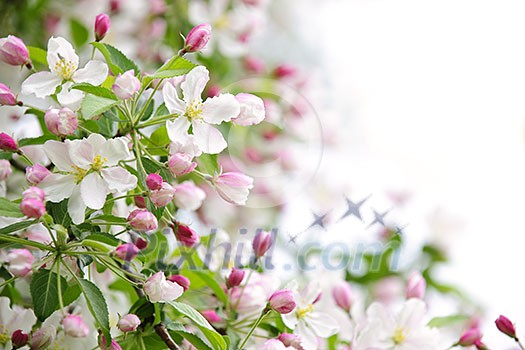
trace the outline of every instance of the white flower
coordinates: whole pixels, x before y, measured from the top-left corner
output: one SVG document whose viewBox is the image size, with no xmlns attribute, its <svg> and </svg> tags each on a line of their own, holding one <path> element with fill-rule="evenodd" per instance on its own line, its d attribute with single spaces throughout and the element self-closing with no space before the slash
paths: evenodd
<svg viewBox="0 0 525 350">
<path fill-rule="evenodd" d="M 179 284 L 166 280 L 165 273 L 161 271 L 156 273 L 147 280 L 143 287 L 145 293 L 149 299 L 152 303 L 161 302 L 166 302 L 174 300 L 181 296 L 184 290 Z"/>
<path fill-rule="evenodd" d="M 439 349 L 439 334 L 437 330 L 426 327 L 426 323 L 424 319 L 426 308 L 425 304 L 422 300 L 413 298 L 408 300 L 401 311 L 396 315 L 391 315 L 383 304 L 379 303 L 372 304 L 367 310 L 368 324 L 358 337 L 355 350 L 366 350 L 372 348 L 382 350 L 435 350 Z"/>
<path fill-rule="evenodd" d="M 52 202 L 59 202 L 69 197 L 68 210 L 74 224 L 81 224 L 84 220 L 86 206 L 97 211 L 103 207 L 107 194 L 113 192 L 124 192 L 136 188 L 137 178 L 126 170 L 118 165 L 118 161 L 129 159 L 131 155 L 127 145 L 127 140 L 123 137 L 106 140 L 101 134 L 92 134 L 81 140 L 68 140 L 64 142 L 48 141 L 43 146 L 46 153 L 61 173 L 49 174 L 39 185 L 46 194 L 46 198 Z"/>
<path fill-rule="evenodd" d="M 286 326 L 294 330 L 294 334 L 298 334 L 301 338 L 301 345 L 304 350 L 313 350 L 318 349 L 318 337 L 327 338 L 338 332 L 339 328 L 337 321 L 327 314 L 315 310 L 315 300 L 319 297 L 321 290 L 318 283 L 312 282 L 305 286 L 302 291 L 298 294 L 296 281 L 294 281 L 287 287 L 294 292 L 297 306 L 291 313 L 282 315 L 282 319 Z"/>
<path fill-rule="evenodd" d="M 204 66 L 198 66 L 188 73 L 185 80 L 181 85 L 183 96 L 183 101 L 179 97 L 176 88 L 170 84 L 165 84 L 163 91 L 163 95 L 166 106 L 170 113 L 174 113 L 179 115 L 175 120 L 166 122 L 168 135 L 171 141 L 185 143 L 189 135 L 188 130 L 191 124 L 195 143 L 202 152 L 212 154 L 219 153 L 227 147 L 227 144 L 219 130 L 210 124 L 220 124 L 225 121 L 229 121 L 240 113 L 240 105 L 232 94 L 222 94 L 218 96 L 210 98 L 203 102 L 201 95 L 209 79 L 209 72 Z"/>
<path fill-rule="evenodd" d="M 50 71 L 48 72 L 38 72 L 28 77 L 22 84 L 22 94 L 29 94 L 34 93 L 39 99 L 54 94 L 58 86 L 62 85 L 62 90 L 57 96 L 59 103 L 64 106 L 66 106 L 77 110 L 84 95 L 80 90 L 69 90 L 73 83 L 88 83 L 94 85 L 99 85 L 104 82 L 108 74 L 108 66 L 103 62 L 95 60 L 89 61 L 84 68 L 78 70 L 79 62 L 79 58 L 72 46 L 68 41 L 61 37 L 50 37 L 48 44 L 47 59 Z"/>
<path fill-rule="evenodd" d="M 10 306 L 10 299 L 6 297 L 0 297 L 0 348 L 3 344 L 6 349 L 11 349 L 10 342 L 11 344 L 11 334 L 17 330 L 20 330 L 24 333 L 29 334 L 33 326 L 37 320 L 34 312 L 30 309 L 24 309 L 14 305 L 13 310 Z"/>
</svg>

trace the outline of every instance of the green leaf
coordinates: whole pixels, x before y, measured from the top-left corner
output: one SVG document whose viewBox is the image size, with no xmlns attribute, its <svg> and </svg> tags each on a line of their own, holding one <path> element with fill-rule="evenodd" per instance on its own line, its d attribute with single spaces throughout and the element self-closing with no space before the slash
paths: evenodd
<svg viewBox="0 0 525 350">
<path fill-rule="evenodd" d="M 139 75 L 140 71 L 138 67 L 132 60 L 127 57 L 120 51 L 111 45 L 96 42 L 91 44 L 98 49 L 102 54 L 105 58 L 112 73 L 116 75 L 123 73 L 129 70 L 134 69 L 135 75 Z"/>
<path fill-rule="evenodd" d="M 84 118 L 89 119 L 95 116 L 100 115 L 119 103 L 119 102 L 112 99 L 107 98 L 93 95 L 87 95 L 83 100 L 81 106 L 81 110 Z"/>
<path fill-rule="evenodd" d="M 19 218 L 24 216 L 24 215 L 20 210 L 19 204 L 14 203 L 10 201 L 6 198 L 0 197 L 0 216 L 6 217 L 10 217 Z"/>
<path fill-rule="evenodd" d="M 75 84 L 70 88 L 80 90 L 93 95 L 109 99 L 118 100 L 118 99 L 112 91 L 108 89 L 99 86 L 95 86 L 91 84 L 87 83 L 77 83 L 79 84 Z"/>
<path fill-rule="evenodd" d="M 101 232 L 99 233 L 95 233 L 88 235 L 85 239 L 96 241 L 113 246 L 118 246 L 120 242 L 117 238 L 110 234 Z"/>
<path fill-rule="evenodd" d="M 162 103 L 157 109 L 155 112 L 154 117 L 156 117 L 160 116 L 169 115 L 170 113 L 165 104 L 166 103 Z"/>
<path fill-rule="evenodd" d="M 39 270 L 33 277 L 30 286 L 30 291 L 34 307 L 35 314 L 40 321 L 44 321 L 49 316 L 57 309 L 59 303 L 59 299 L 57 285 L 58 277 L 56 273 L 49 270 Z M 62 277 L 60 277 L 62 285 L 67 286 L 67 281 Z"/>
<path fill-rule="evenodd" d="M 184 275 L 192 281 L 191 286 L 198 285 L 203 285 L 208 287 L 213 290 L 215 295 L 222 303 L 227 304 L 227 297 L 223 289 L 220 285 L 216 280 L 212 273 L 208 271 L 185 271 Z M 200 284 L 194 283 L 198 280 L 202 281 Z"/>
<path fill-rule="evenodd" d="M 166 78 L 170 78 L 186 74 L 192 70 L 197 65 L 182 57 L 176 56 L 172 58 L 151 75 L 144 77 L 144 80 L 146 84 L 150 82 L 155 79 Z"/>
<path fill-rule="evenodd" d="M 77 19 L 71 18 L 69 23 L 72 40 L 74 44 L 76 47 L 80 47 L 87 43 L 89 36 L 89 32 L 87 28 L 79 21 Z"/>
<path fill-rule="evenodd" d="M 46 66 L 48 65 L 47 58 L 47 52 L 44 50 L 40 48 L 29 46 L 28 47 L 29 55 L 32 62 L 36 62 Z"/>
<path fill-rule="evenodd" d="M 151 134 L 150 139 L 153 144 L 152 146 L 157 147 L 163 147 L 167 146 L 170 142 L 167 132 L 166 126 L 167 125 L 163 124 L 156 130 Z"/>
<path fill-rule="evenodd" d="M 0 228 L 0 235 L 2 234 L 6 234 L 22 230 L 32 225 L 37 223 L 37 220 L 33 220 L 29 221 L 25 221 L 17 222 L 7 226 Z M 1 241 L 1 236 L 0 239 Z"/>
<path fill-rule="evenodd" d="M 98 127 L 101 133 L 105 136 L 110 138 L 116 135 L 117 131 L 117 123 L 111 119 L 111 118 L 106 112 L 103 116 L 96 121 Z"/>
<path fill-rule="evenodd" d="M 90 220 L 95 220 L 103 222 L 120 223 L 118 224 L 126 225 L 127 223 L 127 219 L 125 218 L 112 215 L 101 215 L 94 217 Z"/>
<path fill-rule="evenodd" d="M 47 212 L 52 216 L 55 224 L 59 224 L 66 228 L 70 226 L 72 221 L 69 215 L 68 210 L 68 198 L 58 203 L 46 202 L 46 208 Z"/>
<path fill-rule="evenodd" d="M 64 292 L 63 293 L 63 300 L 64 306 L 66 306 L 77 300 L 81 293 L 81 290 L 79 285 L 75 283 L 68 285 Z"/>
<path fill-rule="evenodd" d="M 56 140 L 56 136 L 55 136 L 51 134 L 47 134 L 45 135 L 33 138 L 26 138 L 20 139 L 17 144 L 21 147 L 31 145 L 39 145 L 44 143 L 49 140 Z"/>
<path fill-rule="evenodd" d="M 187 340 L 198 350 L 212 350 L 212 348 L 211 348 L 196 335 L 186 330 L 182 324 L 175 322 L 171 322 L 173 323 L 169 323 L 166 327 L 170 330 L 181 336 Z"/>
<path fill-rule="evenodd" d="M 202 171 L 208 174 L 213 175 L 220 172 L 220 167 L 217 158 L 217 154 L 207 154 L 203 153 L 202 155 L 198 157 L 197 161 L 201 170 Z"/>
<path fill-rule="evenodd" d="M 160 172 L 160 174 L 163 178 L 166 181 L 172 177 L 171 173 L 169 171 L 166 167 L 161 167 L 157 164 L 148 158 L 142 157 L 142 162 L 146 173 L 153 173 Z"/>
<path fill-rule="evenodd" d="M 109 330 L 110 329 L 109 322 L 109 316 L 108 309 L 105 298 L 100 290 L 96 285 L 89 281 L 84 279 L 78 279 L 79 284 L 81 288 L 82 293 L 86 299 L 87 305 L 95 320 L 99 328 L 101 329 L 108 344 L 111 342 L 111 336 Z"/>
<path fill-rule="evenodd" d="M 153 99 L 149 101 L 145 111 L 142 117 L 141 116 L 141 121 L 144 121 L 150 118 L 154 110 L 154 101 Z M 143 107 L 142 105 L 141 108 Z"/>
<path fill-rule="evenodd" d="M 442 317 L 436 317 L 430 320 L 427 325 L 430 327 L 441 327 L 450 326 L 459 323 L 465 322 L 469 320 L 469 317 L 465 315 L 457 314 L 458 315 L 453 315 Z"/>
<path fill-rule="evenodd" d="M 173 301 L 167 303 L 170 305 L 177 311 L 187 317 L 195 324 L 208 340 L 212 346 L 213 349 L 218 350 L 227 350 L 227 345 L 224 339 L 208 322 L 199 312 L 192 307 L 186 304 L 178 302 Z"/>
</svg>

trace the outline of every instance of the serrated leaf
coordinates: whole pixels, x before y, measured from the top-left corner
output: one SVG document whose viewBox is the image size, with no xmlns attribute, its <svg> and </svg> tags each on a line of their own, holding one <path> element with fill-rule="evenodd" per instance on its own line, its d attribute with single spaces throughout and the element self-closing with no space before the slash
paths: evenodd
<svg viewBox="0 0 525 350">
<path fill-rule="evenodd" d="M 172 301 L 167 303 L 172 306 L 175 310 L 187 317 L 196 325 L 210 343 L 213 349 L 218 350 L 227 350 L 227 345 L 224 339 L 208 322 L 199 312 L 189 305 L 178 302 Z"/>
<path fill-rule="evenodd" d="M 102 54 L 106 60 L 107 64 L 114 75 L 117 75 L 129 70 L 134 69 L 135 75 L 139 75 L 140 71 L 137 65 L 120 51 L 111 45 L 96 42 L 91 44 L 98 49 Z"/>
<path fill-rule="evenodd" d="M 105 114 L 95 122 L 97 123 L 97 124 L 101 133 L 105 136 L 110 138 L 116 135 L 117 131 L 117 124 L 110 117 Z"/>
<path fill-rule="evenodd" d="M 202 284 L 208 287 L 213 291 L 215 295 L 222 303 L 227 304 L 227 297 L 223 289 L 211 273 L 204 271 L 185 271 L 184 273 L 187 278 L 189 278 L 192 283 L 196 280 L 202 281 Z"/>
<path fill-rule="evenodd" d="M 63 294 L 63 300 L 64 306 L 67 306 L 76 300 L 77 300 L 81 293 L 81 290 L 79 285 L 75 283 L 72 284 L 67 286 L 66 290 Z"/>
<path fill-rule="evenodd" d="M 58 290 L 57 285 L 58 277 L 56 273 L 49 270 L 39 270 L 33 277 L 30 286 L 30 291 L 33 303 L 35 314 L 40 321 L 44 321 L 49 316 L 57 309 L 59 302 Z M 61 285 L 67 286 L 67 281 L 61 276 Z"/>
<path fill-rule="evenodd" d="M 0 197 L 0 216 L 6 217 L 10 217 L 19 218 L 24 216 L 24 215 L 20 210 L 19 204 L 14 203 L 10 201 L 6 198 Z"/>
<path fill-rule="evenodd" d="M 101 114 L 105 112 L 120 102 L 112 99 L 107 98 L 93 95 L 88 95 L 84 97 L 81 106 L 81 111 L 84 118 L 89 119 L 93 117 Z"/>
<path fill-rule="evenodd" d="M 126 225 L 127 223 L 127 219 L 125 218 L 112 215 L 101 215 L 94 217 L 90 220 L 95 220 L 103 222 L 108 222 L 121 224 Z"/>
<path fill-rule="evenodd" d="M 71 18 L 69 22 L 70 29 L 72 40 L 75 46 L 78 47 L 82 46 L 87 43 L 89 36 L 89 32 L 88 30 L 81 22 L 74 18 Z"/>
<path fill-rule="evenodd" d="M 19 147 L 21 147 L 31 145 L 39 145 L 44 143 L 49 140 L 56 140 L 56 136 L 55 136 L 51 134 L 47 134 L 38 137 L 30 138 L 24 138 L 19 140 L 18 143 Z"/>
<path fill-rule="evenodd" d="M 36 62 L 46 66 L 48 65 L 47 58 L 47 52 L 44 50 L 40 48 L 36 47 L 28 46 L 29 55 L 32 62 Z"/>
<path fill-rule="evenodd" d="M 118 99 L 114 93 L 110 90 L 103 87 L 97 86 L 87 83 L 77 83 L 79 84 L 75 84 L 70 88 L 80 90 L 93 95 L 105 98 L 114 100 L 118 100 Z"/>
<path fill-rule="evenodd" d="M 47 212 L 52 216 L 55 224 L 59 224 L 66 228 L 70 226 L 72 221 L 69 215 L 68 210 L 68 198 L 58 203 L 46 202 L 46 208 Z"/>
<path fill-rule="evenodd" d="M 176 56 L 172 58 L 151 75 L 144 77 L 144 80 L 146 84 L 150 82 L 155 79 L 170 78 L 186 74 L 192 70 L 196 65 L 190 61 L 182 57 Z"/>
<path fill-rule="evenodd" d="M 108 344 L 111 342 L 111 336 L 109 330 L 110 329 L 109 322 L 109 316 L 107 304 L 105 299 L 102 293 L 98 287 L 90 281 L 83 279 L 78 279 L 79 284 L 81 288 L 82 293 L 86 300 L 87 305 L 95 320 L 99 328 L 101 329 Z"/>
<path fill-rule="evenodd" d="M 163 124 L 151 134 L 150 139 L 153 144 L 152 146 L 157 147 L 163 147 L 167 146 L 170 142 L 165 124 Z"/>
</svg>

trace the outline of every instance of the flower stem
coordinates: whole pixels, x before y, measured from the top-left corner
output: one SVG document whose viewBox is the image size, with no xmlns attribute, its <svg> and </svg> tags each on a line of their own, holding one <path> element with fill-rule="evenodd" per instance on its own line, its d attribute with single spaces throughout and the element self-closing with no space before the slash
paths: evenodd
<svg viewBox="0 0 525 350">
<path fill-rule="evenodd" d="M 251 337 L 255 330 L 259 325 L 264 318 L 271 310 L 267 309 L 264 309 L 261 314 L 256 321 L 255 321 L 247 335 L 239 347 L 240 350 L 243 350 L 244 347 L 247 343 L 250 337 Z"/>
<path fill-rule="evenodd" d="M 525 350 L 525 347 L 524 346 L 518 338 L 515 338 L 516 341 L 521 350 Z"/>
<path fill-rule="evenodd" d="M 59 304 L 60 308 L 63 315 L 65 317 L 65 313 L 63 299 L 62 295 L 61 276 L 61 270 L 60 266 L 61 262 L 61 257 L 57 256 L 56 262 L 57 268 L 57 285 Z"/>
</svg>

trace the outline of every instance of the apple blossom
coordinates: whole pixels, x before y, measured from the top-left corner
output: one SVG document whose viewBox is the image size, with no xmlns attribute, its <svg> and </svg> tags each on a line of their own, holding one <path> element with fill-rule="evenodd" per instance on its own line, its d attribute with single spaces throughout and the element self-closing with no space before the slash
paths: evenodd
<svg viewBox="0 0 525 350">
<path fill-rule="evenodd" d="M 163 180 L 161 176 L 159 174 L 151 173 L 146 178 L 146 184 L 149 189 L 153 191 L 154 190 L 159 190 L 161 189 L 163 184 Z"/>
<path fill-rule="evenodd" d="M 172 301 L 178 298 L 184 291 L 183 287 L 174 282 L 168 281 L 162 271 L 156 273 L 147 280 L 143 287 L 145 293 L 149 299 L 152 303 L 161 302 L 165 302 Z"/>
<path fill-rule="evenodd" d="M 103 350 L 122 350 L 122 347 L 118 344 L 116 340 L 112 339 L 109 345 L 109 347 L 103 334 L 100 339 L 100 349 Z"/>
<path fill-rule="evenodd" d="M 19 329 L 12 333 L 11 338 L 12 343 L 14 349 L 20 348 L 24 346 L 28 343 L 29 339 L 29 335 L 26 333 Z"/>
<path fill-rule="evenodd" d="M 17 277 L 25 277 L 30 273 L 32 269 L 32 265 L 34 261 L 34 257 L 29 250 L 25 249 L 12 249 L 7 255 L 6 261 L 9 265 L 7 270 L 12 274 Z"/>
<path fill-rule="evenodd" d="M 116 256 L 120 259 L 126 261 L 130 261 L 134 259 L 138 254 L 140 249 L 133 244 L 131 243 L 126 243 L 120 245 L 115 249 L 114 254 Z"/>
<path fill-rule="evenodd" d="M 165 84 L 163 91 L 163 95 L 166 106 L 170 113 L 179 115 L 172 121 L 167 121 L 166 126 L 169 138 L 174 142 L 184 142 L 189 136 L 188 129 L 192 126 L 195 143 L 202 152 L 212 154 L 219 153 L 227 147 L 227 143 L 219 130 L 211 125 L 229 121 L 240 113 L 240 107 L 234 96 L 230 94 L 224 94 L 202 101 L 201 95 L 209 78 L 209 72 L 204 66 L 199 66 L 192 69 L 186 76 L 185 81 L 181 83 L 181 87 L 183 95 L 183 100 L 179 98 L 176 88 L 171 84 Z"/>
<path fill-rule="evenodd" d="M 286 346 L 278 339 L 270 339 L 266 341 L 256 349 L 260 350 L 283 350 L 294 349 L 294 348 Z"/>
<path fill-rule="evenodd" d="M 271 232 L 267 231 L 261 231 L 256 234 L 256 235 L 252 243 L 252 247 L 255 255 L 258 258 L 262 257 L 268 251 L 272 244 L 272 236 Z"/>
<path fill-rule="evenodd" d="M 18 151 L 18 145 L 17 143 L 12 137 L 7 134 L 1 131 L 0 136 L 0 150 L 7 151 Z"/>
<path fill-rule="evenodd" d="M 46 325 L 48 326 L 43 326 L 34 332 L 31 337 L 30 344 L 30 348 L 35 350 L 46 349 L 54 342 L 56 333 L 56 328 L 51 325 Z"/>
<path fill-rule="evenodd" d="M 242 282 L 244 278 L 245 274 L 244 270 L 233 267 L 226 281 L 226 285 L 228 289 L 239 286 Z"/>
<path fill-rule="evenodd" d="M 291 347 L 298 350 L 302 349 L 301 344 L 300 338 L 298 335 L 294 334 L 287 333 L 283 333 L 278 336 L 278 339 L 286 346 Z"/>
<path fill-rule="evenodd" d="M 213 324 L 216 323 L 222 322 L 222 318 L 219 316 L 215 310 L 202 310 L 201 313 L 207 321 Z"/>
<path fill-rule="evenodd" d="M 426 286 L 426 282 L 423 276 L 418 272 L 414 270 L 409 277 L 406 288 L 406 295 L 407 299 L 412 298 L 416 298 L 423 299 L 425 292 Z"/>
<path fill-rule="evenodd" d="M 78 315 L 68 314 L 62 321 L 63 328 L 66 335 L 77 338 L 82 338 L 86 337 L 89 333 L 89 329 L 83 320 L 82 316 Z"/>
<path fill-rule="evenodd" d="M 147 207 L 147 206 L 146 202 L 145 197 L 141 196 L 135 196 L 133 199 L 134 203 L 138 208 L 142 208 L 143 209 Z"/>
<path fill-rule="evenodd" d="M 285 289 L 274 292 L 269 299 L 269 307 L 281 314 L 287 314 L 291 312 L 295 309 L 296 305 L 295 299 L 292 291 L 288 289 Z"/>
<path fill-rule="evenodd" d="M 124 192 L 136 188 L 137 178 L 128 171 L 117 164 L 121 160 L 125 160 L 131 157 L 127 144 L 127 139 L 122 137 L 106 140 L 101 134 L 91 134 L 86 138 L 79 140 L 66 140 L 62 142 L 50 140 L 44 143 L 44 150 L 49 158 L 60 172 L 49 175 L 38 186 L 44 190 L 49 201 L 57 203 L 68 197 L 68 212 L 74 224 L 84 223 L 86 207 L 96 210 L 103 208 L 107 194 L 114 192 Z"/>
<path fill-rule="evenodd" d="M 25 190 L 22 195 L 23 197 L 23 199 L 37 199 L 41 201 L 44 201 L 45 197 L 45 195 L 44 191 L 37 187 L 33 186 Z"/>
<path fill-rule="evenodd" d="M 197 244 L 200 240 L 200 236 L 192 229 L 186 225 L 180 224 L 182 223 L 176 223 L 175 226 L 174 231 L 176 239 L 185 246 L 188 247 L 192 247 Z"/>
<path fill-rule="evenodd" d="M 465 347 L 475 345 L 482 337 L 482 335 L 478 327 L 473 327 L 464 332 L 457 343 L 457 345 Z"/>
<path fill-rule="evenodd" d="M 339 281 L 334 287 L 332 293 L 333 293 L 333 297 L 337 305 L 346 312 L 350 312 L 350 310 L 355 301 L 355 297 L 350 284 L 345 281 Z"/>
<path fill-rule="evenodd" d="M 194 52 L 202 50 L 207 44 L 211 37 L 211 33 L 212 29 L 209 24 L 204 23 L 196 26 L 190 30 L 185 41 L 185 45 L 184 50 L 186 52 Z"/>
<path fill-rule="evenodd" d="M 176 153 L 169 157 L 168 166 L 171 172 L 175 176 L 182 176 L 187 174 L 193 171 L 197 167 L 197 163 L 192 161 L 193 156 L 185 153 Z"/>
<path fill-rule="evenodd" d="M 192 181 L 188 180 L 174 186 L 176 193 L 174 199 L 175 203 L 178 208 L 190 211 L 196 210 L 200 208 L 203 202 L 206 197 L 206 193 Z"/>
<path fill-rule="evenodd" d="M 171 185 L 164 181 L 160 189 L 151 191 L 149 197 L 153 204 L 157 207 L 163 207 L 170 203 L 173 199 L 177 191 Z"/>
<path fill-rule="evenodd" d="M 26 167 L 26 180 L 32 185 L 37 185 L 44 179 L 49 175 L 51 175 L 51 172 L 45 167 L 39 164 L 34 164 L 36 165 Z"/>
<path fill-rule="evenodd" d="M 135 230 L 141 232 L 146 232 L 156 230 L 158 226 L 157 220 L 154 214 L 145 209 L 134 209 L 129 215 L 127 219 L 131 227 Z"/>
<path fill-rule="evenodd" d="M 129 70 L 122 74 L 119 74 L 115 80 L 114 84 L 112 85 L 112 89 L 115 94 L 119 99 L 124 100 L 130 99 L 135 94 L 140 90 L 141 84 L 139 79 L 135 75 L 134 70 Z"/>
<path fill-rule="evenodd" d="M 168 279 L 169 281 L 174 282 L 180 285 L 184 290 L 185 291 L 187 291 L 191 283 L 189 279 L 186 277 L 182 275 L 171 275 Z"/>
<path fill-rule="evenodd" d="M 240 93 L 235 96 L 240 105 L 240 111 L 239 115 L 231 120 L 235 124 L 243 126 L 255 125 L 260 123 L 264 120 L 265 116 L 265 109 L 263 100 L 257 96 L 250 94 L 244 93 Z"/>
<path fill-rule="evenodd" d="M 100 14 L 96 16 L 95 21 L 94 27 L 95 37 L 97 42 L 102 40 L 106 35 L 110 28 L 111 24 L 111 23 L 110 19 L 108 15 L 104 13 L 100 13 Z"/>
<path fill-rule="evenodd" d="M 0 39 L 0 59 L 6 63 L 16 66 L 27 65 L 31 66 L 31 61 L 29 57 L 29 52 L 26 46 L 23 41 L 19 38 L 10 34 L 9 36 Z"/>
<path fill-rule="evenodd" d="M 245 205 L 250 191 L 253 187 L 253 179 L 245 174 L 238 172 L 228 172 L 214 176 L 211 180 L 221 198 L 232 204 L 241 205 Z"/>
<path fill-rule="evenodd" d="M 11 166 L 9 161 L 4 159 L 0 159 L 0 181 L 6 180 L 10 175 L 12 172 Z"/>
<path fill-rule="evenodd" d="M 11 349 L 10 344 L 13 333 L 20 331 L 26 334 L 30 333 L 33 326 L 36 323 L 37 319 L 34 313 L 31 309 L 26 309 L 16 306 L 10 307 L 11 303 L 10 299 L 4 296 L 0 296 L 0 339 L 5 342 L 0 344 L 0 345 L 4 345 L 6 349 Z"/>
<path fill-rule="evenodd" d="M 17 98 L 13 91 L 8 87 L 0 82 L 0 105 L 9 106 L 14 106 L 18 104 Z"/>
<path fill-rule="evenodd" d="M 46 211 L 44 202 L 42 200 L 34 198 L 26 198 L 21 201 L 20 205 L 20 209 L 23 214 L 30 218 L 34 218 L 38 219 L 44 215 Z"/>
<path fill-rule="evenodd" d="M 514 325 L 508 318 L 502 315 L 501 314 L 495 322 L 497 329 L 501 332 L 514 339 L 517 339 L 515 326 Z"/>
<path fill-rule="evenodd" d="M 135 331 L 140 324 L 141 324 L 141 322 L 137 315 L 133 314 L 129 314 L 122 316 L 118 322 L 118 328 L 123 332 L 130 332 Z"/>
<path fill-rule="evenodd" d="M 70 109 L 66 107 L 60 108 L 62 109 L 51 108 L 46 111 L 44 118 L 46 126 L 50 132 L 54 134 L 59 136 L 66 135 L 72 135 L 78 127 L 78 120 L 74 112 Z"/>
<path fill-rule="evenodd" d="M 148 245 L 148 241 L 138 234 L 132 231 L 129 232 L 129 233 L 131 240 L 136 247 L 140 250 L 141 250 L 145 249 Z"/>
</svg>

